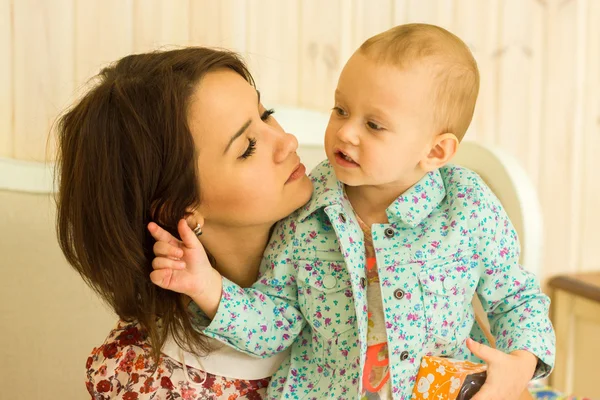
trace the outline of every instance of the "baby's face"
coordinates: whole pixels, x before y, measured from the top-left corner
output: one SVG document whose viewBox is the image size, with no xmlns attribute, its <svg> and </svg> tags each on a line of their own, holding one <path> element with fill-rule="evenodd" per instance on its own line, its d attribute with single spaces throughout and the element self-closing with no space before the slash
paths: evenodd
<svg viewBox="0 0 600 400">
<path fill-rule="evenodd" d="M 432 115 L 433 75 L 429 66 L 417 64 L 405 69 L 372 61 L 359 51 L 352 56 L 341 73 L 335 95 L 335 102 L 325 134 L 325 147 L 328 159 L 332 165 L 339 180 L 350 186 L 370 185 L 381 186 L 396 186 L 403 191 L 413 185 L 425 173 L 418 164 L 430 151 L 435 134 Z"/>
</svg>

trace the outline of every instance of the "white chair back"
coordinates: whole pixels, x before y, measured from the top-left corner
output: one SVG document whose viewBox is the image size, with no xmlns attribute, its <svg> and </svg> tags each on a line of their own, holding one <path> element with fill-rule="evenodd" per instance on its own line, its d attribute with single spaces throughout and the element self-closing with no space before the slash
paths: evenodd
<svg viewBox="0 0 600 400">
<path fill-rule="evenodd" d="M 541 271 L 543 238 L 543 224 L 541 207 L 533 184 L 524 170 L 513 156 L 499 149 L 469 141 L 463 141 L 452 163 L 471 169 L 478 173 L 499 199 L 510 218 L 517 232 L 521 245 L 521 253 L 520 262 L 528 270 L 539 276 Z"/>
</svg>

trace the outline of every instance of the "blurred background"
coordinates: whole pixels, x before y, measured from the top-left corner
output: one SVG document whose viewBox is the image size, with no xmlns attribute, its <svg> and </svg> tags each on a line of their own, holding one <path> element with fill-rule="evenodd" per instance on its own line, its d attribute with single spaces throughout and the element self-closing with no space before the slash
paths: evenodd
<svg viewBox="0 0 600 400">
<path fill-rule="evenodd" d="M 599 270 L 600 180 L 593 164 L 600 154 L 600 0 L 151 0 L 0 0 L 0 155 L 8 165 L 51 165 L 55 153 L 51 126 L 60 112 L 70 105 L 85 88 L 86 82 L 104 65 L 125 55 L 164 47 L 194 45 L 226 47 L 242 53 L 256 79 L 266 107 L 280 105 L 329 112 L 338 76 L 349 55 L 368 37 L 401 23 L 424 22 L 440 25 L 461 37 L 471 48 L 478 63 L 482 79 L 479 101 L 467 139 L 501 148 L 516 157 L 537 190 L 544 222 L 543 258 L 539 275 L 544 284 L 557 275 L 589 273 L 578 281 L 590 283 Z M 64 396 L 44 398 L 80 398 L 85 395 L 82 369 L 91 346 L 100 344 L 115 318 L 110 315 L 97 316 L 93 307 L 77 301 L 72 310 L 57 307 L 44 312 L 46 298 L 61 297 L 67 303 L 76 295 L 95 301 L 78 276 L 70 272 L 54 243 L 31 243 L 31 235 L 53 236 L 53 206 L 40 193 L 27 200 L 5 193 L 0 223 L 28 227 L 20 238 L 13 229 L 3 229 L 1 240 L 5 248 L 37 253 L 44 263 L 28 266 L 27 278 L 5 282 L 0 307 L 4 315 L 0 335 L 9 335 L 3 343 L 17 342 L 16 347 L 34 351 L 25 358 L 21 350 L 1 349 L 0 386 L 25 385 L 34 376 L 21 374 L 41 357 L 56 364 L 55 385 L 64 385 Z M 556 329 L 564 334 L 558 348 L 568 354 L 555 387 L 591 397 L 594 383 L 585 384 L 580 374 L 596 365 L 580 367 L 577 350 L 592 360 L 600 358 L 600 302 L 578 303 L 576 294 L 585 290 L 576 287 L 566 294 L 562 304 L 566 320 Z M 37 342 L 30 333 L 40 328 L 40 318 L 22 314 L 28 307 L 44 314 L 46 326 L 56 330 Z M 64 360 L 47 354 L 49 347 L 67 337 L 75 343 Z M 66 313 L 94 313 L 94 320 L 65 326 L 60 321 Z M 25 268 L 0 250 L 0 267 L 3 275 L 12 269 Z M 79 332 L 100 327 L 93 339 L 78 340 Z M 45 389 L 34 385 L 30 396 L 10 398 L 42 398 Z M 22 289 L 38 279 L 42 289 L 34 294 Z M 0 168 L 0 179 L 16 178 Z M 574 349 L 582 341 L 597 346 Z M 56 278 L 56 270 L 65 270 L 65 277 Z M 81 375 L 74 383 L 72 370 Z M 305 132 L 295 132 L 303 142 Z M 32 217 L 32 208 L 43 214 Z"/>
</svg>

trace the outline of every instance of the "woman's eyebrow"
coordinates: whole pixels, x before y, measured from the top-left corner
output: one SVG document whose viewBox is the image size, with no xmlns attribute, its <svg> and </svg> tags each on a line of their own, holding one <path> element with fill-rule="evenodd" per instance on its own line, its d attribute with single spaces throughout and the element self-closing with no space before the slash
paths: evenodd
<svg viewBox="0 0 600 400">
<path fill-rule="evenodd" d="M 225 149 L 223 154 L 225 154 L 231 146 L 235 140 L 241 136 L 249 126 L 251 124 L 251 120 L 249 119 L 231 138 L 228 144 Z M 261 97 L 260 92 L 257 88 L 256 90 L 257 96 L 257 102 L 259 106 Z"/>
<path fill-rule="evenodd" d="M 249 119 L 244 124 L 231 138 L 223 153 L 224 154 L 228 151 L 234 141 L 241 136 L 250 125 L 252 121 Z"/>
</svg>

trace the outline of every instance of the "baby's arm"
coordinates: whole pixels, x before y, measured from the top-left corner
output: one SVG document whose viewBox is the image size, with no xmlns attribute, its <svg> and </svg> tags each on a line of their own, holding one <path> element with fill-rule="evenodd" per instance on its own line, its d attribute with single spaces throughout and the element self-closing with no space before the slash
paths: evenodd
<svg viewBox="0 0 600 400">
<path fill-rule="evenodd" d="M 259 280 L 250 288 L 243 288 L 218 274 L 203 256 L 204 250 L 190 228 L 184 223 L 180 223 L 179 230 L 182 240 L 181 244 L 183 267 L 173 260 L 173 253 L 168 257 L 164 256 L 170 252 L 164 246 L 154 246 L 157 257 L 153 263 L 155 270 L 151 275 L 153 282 L 164 288 L 186 294 L 194 301 L 189 307 L 191 311 L 205 314 L 213 320 L 207 328 L 197 327 L 203 333 L 247 353 L 258 356 L 268 356 L 288 348 L 301 331 L 305 323 L 297 303 L 296 264 L 293 260 L 293 242 L 294 232 L 288 219 L 277 224 L 261 263 Z M 164 243 L 168 238 L 154 227 L 148 227 L 155 238 Z M 164 279 L 165 274 L 172 274 L 172 278 Z M 157 247 L 162 249 L 157 253 Z"/>
<path fill-rule="evenodd" d="M 287 219 L 277 224 L 261 263 L 259 279 L 252 287 L 244 289 L 223 277 L 223 292 L 217 313 L 212 322 L 203 332 L 240 350 L 258 356 L 268 356 L 284 350 L 289 347 L 300 333 L 305 323 L 297 301 L 297 266 L 293 259 L 293 231 L 290 227 L 291 220 Z"/>
<path fill-rule="evenodd" d="M 540 286 L 535 276 L 523 268 L 519 263 L 520 246 L 515 230 L 506 213 L 497 199 L 492 194 L 487 200 L 488 205 L 480 211 L 479 219 L 480 245 L 479 251 L 480 259 L 481 277 L 477 287 L 477 292 L 490 322 L 491 330 L 495 337 L 497 349 L 508 354 L 522 350 L 532 353 L 539 359 L 534 376 L 539 377 L 547 375 L 553 367 L 555 354 L 555 338 L 553 328 L 548 316 L 549 298 L 541 292 Z"/>
</svg>

